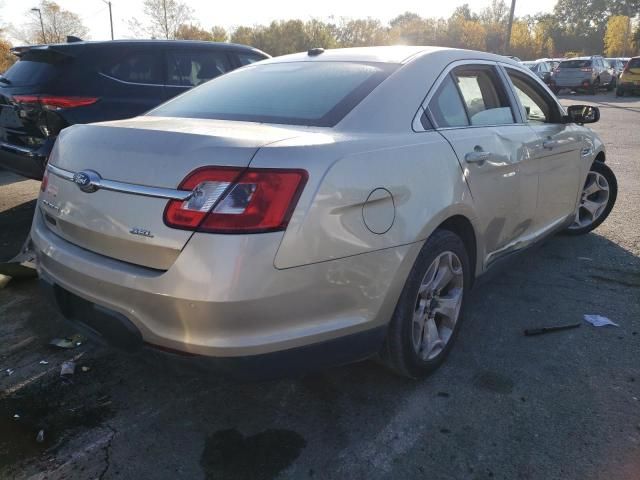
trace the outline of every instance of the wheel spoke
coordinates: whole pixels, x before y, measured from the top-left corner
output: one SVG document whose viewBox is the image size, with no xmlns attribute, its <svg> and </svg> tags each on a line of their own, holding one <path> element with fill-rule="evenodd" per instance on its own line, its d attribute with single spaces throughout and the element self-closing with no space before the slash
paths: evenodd
<svg viewBox="0 0 640 480">
<path fill-rule="evenodd" d="M 588 211 L 593 221 L 597 216 L 598 210 L 603 206 L 603 202 L 598 202 L 590 200 L 584 200 L 584 201 L 581 206 L 583 208 Z"/>
<path fill-rule="evenodd" d="M 438 328 L 433 317 L 430 317 L 425 323 L 424 333 L 422 347 L 422 355 L 424 359 L 428 359 L 436 349 L 443 347 L 443 343 L 440 337 L 439 333 Z"/>
<path fill-rule="evenodd" d="M 451 261 L 449 256 L 448 255 L 446 259 L 441 260 L 436 276 L 433 281 L 433 287 L 435 291 L 441 290 L 447 286 L 449 282 L 453 279 L 454 274 L 451 267 Z"/>
<path fill-rule="evenodd" d="M 594 180 L 589 183 L 589 185 L 584 188 L 583 193 L 587 196 L 589 196 L 600 191 L 602 189 L 595 178 Z"/>
<path fill-rule="evenodd" d="M 442 323 L 452 330 L 455 325 L 457 319 L 462 298 L 462 288 L 454 288 L 449 291 L 447 295 L 436 298 L 436 305 L 433 312 L 442 316 Z"/>
</svg>

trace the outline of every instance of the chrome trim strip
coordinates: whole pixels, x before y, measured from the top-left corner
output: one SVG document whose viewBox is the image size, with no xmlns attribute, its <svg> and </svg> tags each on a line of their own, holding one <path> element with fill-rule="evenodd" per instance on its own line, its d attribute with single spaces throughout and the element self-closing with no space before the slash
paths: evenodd
<svg viewBox="0 0 640 480">
<path fill-rule="evenodd" d="M 186 201 L 192 196 L 193 192 L 159 187 L 153 187 L 105 179 L 101 179 L 92 183 L 98 189 L 134 195 L 172 200 Z M 73 182 L 75 173 L 49 164 L 46 169 L 51 173 L 67 181 Z"/>
<path fill-rule="evenodd" d="M 73 179 L 74 173 L 60 168 L 50 164 L 47 165 L 47 170 L 51 173 L 59 177 L 69 181 L 73 181 Z"/>
<path fill-rule="evenodd" d="M 27 148 L 22 147 L 14 145 L 4 142 L 0 142 L 0 149 L 7 150 L 8 150 L 14 153 L 19 153 L 24 154 L 30 157 L 34 157 L 38 155 L 34 152 L 34 151 Z"/>
</svg>

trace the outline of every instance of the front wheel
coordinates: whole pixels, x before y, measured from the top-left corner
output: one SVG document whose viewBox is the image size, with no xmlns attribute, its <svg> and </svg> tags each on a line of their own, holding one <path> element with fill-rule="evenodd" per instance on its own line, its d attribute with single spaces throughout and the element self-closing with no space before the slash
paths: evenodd
<svg viewBox="0 0 640 480">
<path fill-rule="evenodd" d="M 566 233 L 572 235 L 576 235 L 585 234 L 597 228 L 609 215 L 615 203 L 617 196 L 617 180 L 612 170 L 606 165 L 599 161 L 595 161 L 592 165 L 588 174 L 581 194 L 580 201 L 573 223 L 567 228 Z"/>
<path fill-rule="evenodd" d="M 381 356 L 385 364 L 398 374 L 412 378 L 421 378 L 435 370 L 444 360 L 450 351 L 458 332 L 466 297 L 471 284 L 471 270 L 468 256 L 463 242 L 456 234 L 446 230 L 437 230 L 424 244 L 408 277 L 390 323 Z"/>
</svg>

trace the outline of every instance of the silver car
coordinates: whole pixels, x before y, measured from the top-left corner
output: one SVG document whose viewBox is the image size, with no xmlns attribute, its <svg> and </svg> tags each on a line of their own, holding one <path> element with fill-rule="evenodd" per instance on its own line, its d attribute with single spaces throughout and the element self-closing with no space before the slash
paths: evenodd
<svg viewBox="0 0 640 480">
<path fill-rule="evenodd" d="M 50 158 L 31 231 L 40 277 L 63 314 L 85 330 L 127 350 L 149 347 L 194 355 L 257 371 L 284 364 L 288 369 L 313 368 L 379 356 L 397 373 L 418 378 L 434 370 L 448 354 L 456 337 L 470 289 L 479 276 L 555 232 L 586 233 L 599 225 L 608 215 L 616 199 L 616 179 L 606 165 L 604 143 L 583 124 L 599 120 L 597 107 L 575 106 L 565 111 L 541 80 L 527 68 L 502 56 L 456 49 L 402 46 L 311 51 L 262 61 L 219 77 L 135 119 L 69 127 L 61 133 Z"/>
<path fill-rule="evenodd" d="M 559 64 L 550 80 L 550 87 L 556 93 L 565 88 L 573 90 L 578 90 L 585 91 L 591 94 L 595 94 L 597 90 L 606 87 L 607 91 L 614 90 L 616 83 L 616 77 L 613 75 L 609 65 L 601 56 L 593 56 L 589 57 L 580 57 L 564 60 Z"/>
</svg>

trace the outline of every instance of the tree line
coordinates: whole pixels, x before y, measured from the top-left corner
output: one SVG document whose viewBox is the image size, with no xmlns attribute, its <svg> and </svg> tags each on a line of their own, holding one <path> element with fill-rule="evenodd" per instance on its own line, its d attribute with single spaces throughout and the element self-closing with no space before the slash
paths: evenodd
<svg viewBox="0 0 640 480">
<path fill-rule="evenodd" d="M 338 18 L 302 20 L 295 19 L 274 21 L 267 25 L 241 25 L 229 30 L 217 25 L 206 28 L 196 20 L 193 9 L 181 0 L 143 0 L 143 17 L 128 19 L 129 36 L 135 38 L 185 39 L 240 43 L 253 46 L 275 56 L 306 50 L 313 47 L 336 48 L 345 47 L 400 44 L 431 45 L 473 49 L 518 56 L 523 59 L 569 56 L 604 53 L 608 56 L 628 56 L 640 53 L 640 0 L 558 0 L 552 12 L 516 18 L 513 23 L 509 46 L 505 45 L 509 8 L 504 0 L 491 0 L 487 7 L 477 12 L 471 10 L 467 3 L 457 7 L 449 18 L 424 17 L 412 12 L 402 13 L 386 24 L 375 18 Z M 23 26 L 10 28 L 13 36 L 26 43 L 52 43 L 65 41 L 67 34 L 86 38 L 87 31 L 79 16 L 63 9 L 53 1 L 42 0 L 39 6 L 43 24 L 37 11 L 27 11 L 27 20 Z M 0 39 L 0 71 L 4 71 L 1 64 L 12 60 L 5 54 L 9 43 Z"/>
</svg>

